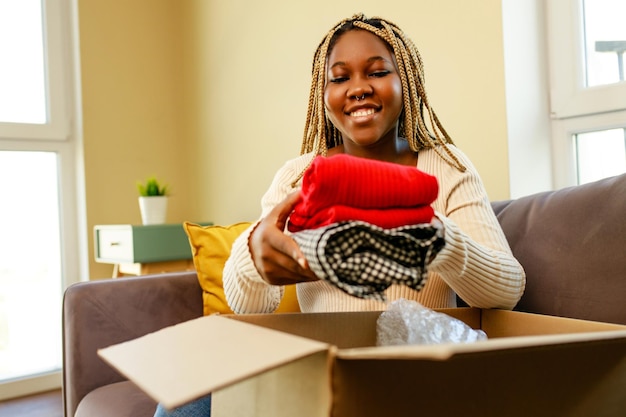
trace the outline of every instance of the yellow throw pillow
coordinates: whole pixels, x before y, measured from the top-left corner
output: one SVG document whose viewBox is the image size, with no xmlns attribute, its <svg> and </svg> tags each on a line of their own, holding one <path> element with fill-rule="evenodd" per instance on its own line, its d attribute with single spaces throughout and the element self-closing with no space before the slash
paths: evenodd
<svg viewBox="0 0 626 417">
<path fill-rule="evenodd" d="M 226 226 L 202 226 L 189 222 L 184 222 L 183 226 L 188 236 L 192 252 L 194 264 L 203 293 L 204 314 L 208 315 L 217 313 L 226 314 L 233 313 L 226 301 L 223 287 L 222 276 L 224 265 L 230 254 L 232 245 L 236 238 L 253 223 L 249 222 L 241 222 Z M 276 312 L 300 312 L 294 285 L 285 286 L 285 294 Z"/>
</svg>

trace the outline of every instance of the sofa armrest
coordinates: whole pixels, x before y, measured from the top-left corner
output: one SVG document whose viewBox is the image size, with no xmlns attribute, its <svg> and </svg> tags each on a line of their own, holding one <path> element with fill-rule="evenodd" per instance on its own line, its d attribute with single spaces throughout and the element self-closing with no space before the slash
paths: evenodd
<svg viewBox="0 0 626 417">
<path fill-rule="evenodd" d="M 72 285 L 65 291 L 63 305 L 63 393 L 66 416 L 73 416 L 78 404 L 84 396 L 96 388 L 126 379 L 100 359 L 97 353 L 98 349 L 142 336 L 168 326 L 199 317 L 203 315 L 202 292 L 195 272 L 185 272 L 83 282 Z"/>
</svg>

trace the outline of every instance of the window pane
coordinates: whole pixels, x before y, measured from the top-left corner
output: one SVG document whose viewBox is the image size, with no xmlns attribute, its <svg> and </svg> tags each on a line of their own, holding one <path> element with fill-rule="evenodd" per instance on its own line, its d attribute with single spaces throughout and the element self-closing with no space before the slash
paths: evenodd
<svg viewBox="0 0 626 417">
<path fill-rule="evenodd" d="M 576 145 L 578 174 L 578 180 L 579 184 L 587 183 L 608 177 L 621 174 L 626 172 L 626 129 L 620 129 L 622 128 L 578 134 L 574 136 Z"/>
<path fill-rule="evenodd" d="M 0 230 L 0 356 L 0 381 L 39 374 L 61 369 L 61 322 L 60 318 L 62 291 L 59 207 L 57 176 L 57 155 L 52 152 L 0 151 Z"/>
<path fill-rule="evenodd" d="M 0 0 L 0 122 L 43 124 L 47 122 L 46 95 L 42 19 L 42 6 L 40 0 Z"/>
<path fill-rule="evenodd" d="M 586 59 L 586 82 L 588 87 L 616 83 L 624 79 L 623 59 L 626 48 L 626 0 L 585 0 L 584 5 L 584 24 Z"/>
</svg>

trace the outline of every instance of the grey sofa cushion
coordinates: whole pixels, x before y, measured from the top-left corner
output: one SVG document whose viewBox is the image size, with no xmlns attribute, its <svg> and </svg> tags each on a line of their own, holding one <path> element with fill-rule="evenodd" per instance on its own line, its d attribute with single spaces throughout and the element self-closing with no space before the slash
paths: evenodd
<svg viewBox="0 0 626 417">
<path fill-rule="evenodd" d="M 626 203 L 626 174 L 592 183 L 529 196 L 510 201 L 492 203 L 493 207 L 516 257 L 523 266 L 527 275 L 527 290 L 515 309 L 519 310 L 552 315 L 626 324 Z"/>
</svg>

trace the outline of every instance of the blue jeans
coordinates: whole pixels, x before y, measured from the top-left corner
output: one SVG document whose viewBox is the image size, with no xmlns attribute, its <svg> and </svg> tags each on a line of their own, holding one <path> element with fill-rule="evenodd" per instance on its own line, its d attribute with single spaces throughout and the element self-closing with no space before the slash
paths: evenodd
<svg viewBox="0 0 626 417">
<path fill-rule="evenodd" d="M 210 417 L 211 413 L 211 395 L 209 395 L 170 411 L 168 411 L 160 404 L 158 404 L 154 417 Z"/>
</svg>

